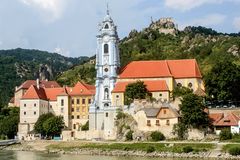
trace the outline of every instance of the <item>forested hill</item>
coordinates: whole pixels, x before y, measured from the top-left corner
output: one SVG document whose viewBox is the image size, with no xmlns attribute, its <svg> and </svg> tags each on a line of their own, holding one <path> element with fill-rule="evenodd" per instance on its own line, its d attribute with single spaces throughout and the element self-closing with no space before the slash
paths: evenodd
<svg viewBox="0 0 240 160">
<path fill-rule="evenodd" d="M 22 49 L 18 48 L 19 49 L 5 50 L 0 50 L 0 106 L 6 105 L 10 98 L 13 94 L 15 86 L 20 85 L 24 81 L 28 79 L 37 79 L 40 74 L 40 78 L 55 79 L 56 75 L 66 70 L 67 70 L 76 65 L 78 65 L 88 60 L 90 58 L 86 57 L 72 58 L 65 57 L 56 53 L 51 53 L 43 51 L 35 50 Z"/>
</svg>

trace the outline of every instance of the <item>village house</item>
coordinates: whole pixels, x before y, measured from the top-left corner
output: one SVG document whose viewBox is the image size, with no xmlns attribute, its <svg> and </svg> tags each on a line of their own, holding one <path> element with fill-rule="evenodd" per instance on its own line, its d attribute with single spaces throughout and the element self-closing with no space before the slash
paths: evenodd
<svg viewBox="0 0 240 160">
<path fill-rule="evenodd" d="M 163 133 L 167 138 L 172 138 L 176 136 L 173 133 L 173 126 L 179 122 L 180 116 L 177 110 L 169 104 L 167 103 L 162 103 L 164 104 L 160 104 L 154 107 L 149 107 L 143 108 L 136 112 L 137 113 L 133 115 L 134 118 L 137 123 L 137 129 L 140 131 L 148 132 L 155 131 L 159 131 Z"/>
<path fill-rule="evenodd" d="M 36 85 L 31 85 L 25 93 L 20 100 L 20 120 L 18 134 L 19 138 L 28 139 L 29 135 L 33 135 L 34 125 L 38 119 L 40 115 L 48 113 L 52 113 L 55 115 L 59 116 L 59 115 L 63 116 L 66 128 L 67 129 L 75 131 L 75 130 L 79 130 L 81 126 L 85 124 L 88 120 L 88 115 L 89 105 L 95 93 L 95 86 L 88 85 L 82 82 L 78 82 L 74 87 L 69 87 L 47 88 L 41 87 L 38 82 Z"/>
<path fill-rule="evenodd" d="M 227 129 L 233 134 L 239 134 L 240 132 L 240 117 L 234 113 L 230 113 L 226 114 L 222 113 L 212 113 L 208 115 L 212 123 L 214 130 L 214 132 L 218 135 L 220 134 L 223 129 Z"/>
</svg>

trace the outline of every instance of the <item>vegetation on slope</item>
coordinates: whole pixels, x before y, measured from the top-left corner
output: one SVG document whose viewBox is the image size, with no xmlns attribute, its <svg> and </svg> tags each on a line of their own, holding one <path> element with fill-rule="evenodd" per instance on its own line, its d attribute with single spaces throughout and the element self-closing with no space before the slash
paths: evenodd
<svg viewBox="0 0 240 160">
<path fill-rule="evenodd" d="M 51 75 L 50 76 L 53 80 L 57 74 L 66 70 L 75 65 L 77 65 L 89 59 L 87 57 L 71 58 L 65 57 L 55 53 L 51 53 L 37 50 L 31 50 L 23 49 L 17 48 L 19 49 L 7 50 L 0 50 L 0 106 L 5 106 L 9 101 L 13 94 L 15 87 L 19 85 L 24 81 L 28 79 L 36 79 L 39 75 L 39 69 L 41 65 L 46 65 L 50 70 Z"/>
</svg>

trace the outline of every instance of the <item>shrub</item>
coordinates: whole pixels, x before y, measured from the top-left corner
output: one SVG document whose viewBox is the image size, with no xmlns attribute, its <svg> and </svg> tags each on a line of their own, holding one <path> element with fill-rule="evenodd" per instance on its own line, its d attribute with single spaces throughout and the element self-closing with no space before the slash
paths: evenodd
<svg viewBox="0 0 240 160">
<path fill-rule="evenodd" d="M 147 153 L 151 153 L 155 151 L 155 148 L 152 146 L 148 146 L 146 151 Z"/>
<path fill-rule="evenodd" d="M 227 140 L 232 139 L 232 132 L 231 134 L 230 130 L 226 129 L 223 129 L 220 133 L 220 138 L 219 136 L 220 140 Z"/>
<path fill-rule="evenodd" d="M 183 152 L 185 153 L 189 153 L 193 151 L 193 148 L 190 146 L 187 146 L 183 147 Z"/>
<path fill-rule="evenodd" d="M 126 118 L 127 116 L 124 112 L 120 111 L 118 111 L 116 116 L 117 120 Z"/>
<path fill-rule="evenodd" d="M 152 132 L 150 136 L 151 136 L 152 140 L 157 141 L 165 140 L 165 137 L 161 132 L 155 131 L 153 132 Z"/>
<path fill-rule="evenodd" d="M 89 121 L 87 121 L 86 124 L 84 124 L 81 128 L 82 131 L 88 131 L 89 129 Z"/>
<path fill-rule="evenodd" d="M 132 137 L 133 131 L 132 132 L 131 130 L 127 132 L 126 137 L 127 142 L 128 141 L 133 140 L 133 135 Z"/>
<path fill-rule="evenodd" d="M 240 155 L 240 147 L 239 146 L 235 146 L 233 147 L 232 147 L 228 150 L 229 154 L 233 155 L 234 156 Z"/>
</svg>

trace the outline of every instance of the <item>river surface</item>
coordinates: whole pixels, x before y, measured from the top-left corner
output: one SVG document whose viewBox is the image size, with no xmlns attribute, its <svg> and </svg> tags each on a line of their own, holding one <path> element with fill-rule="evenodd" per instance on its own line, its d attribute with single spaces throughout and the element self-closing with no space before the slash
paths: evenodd
<svg viewBox="0 0 240 160">
<path fill-rule="evenodd" d="M 175 158 L 153 158 L 135 157 L 123 157 L 105 156 L 101 156 L 75 155 L 68 155 L 54 154 L 50 154 L 38 152 L 33 152 L 15 151 L 0 151 L 0 160 L 185 160 L 185 159 Z M 193 160 L 194 159 L 187 159 L 188 160 Z M 195 158 L 194 160 L 197 160 Z M 201 160 L 200 158 L 199 160 Z M 204 160 L 206 160 L 205 158 Z"/>
</svg>

